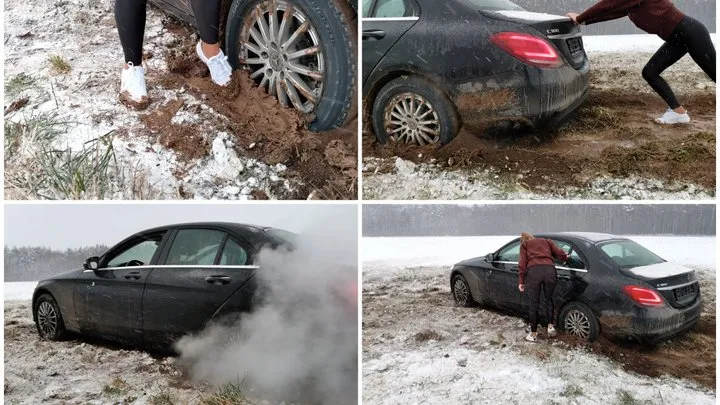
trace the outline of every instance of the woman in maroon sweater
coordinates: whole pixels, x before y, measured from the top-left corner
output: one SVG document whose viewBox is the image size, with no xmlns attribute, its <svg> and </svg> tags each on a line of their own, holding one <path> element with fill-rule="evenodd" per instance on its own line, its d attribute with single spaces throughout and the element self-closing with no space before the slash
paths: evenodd
<svg viewBox="0 0 720 405">
<path fill-rule="evenodd" d="M 661 77 L 661 73 L 688 53 L 707 75 L 715 82 L 716 68 L 716 53 L 707 28 L 701 23 L 678 10 L 670 0 L 601 0 L 581 14 L 573 13 L 566 14 L 577 24 L 592 24 L 628 16 L 635 25 L 646 32 L 660 36 L 665 42 L 643 69 L 642 75 L 649 84 L 665 101 L 669 107 L 666 113 L 654 121 L 660 124 L 685 124 L 690 122 L 690 118 L 686 110 L 679 102 L 667 82 Z"/>
<path fill-rule="evenodd" d="M 524 293 L 527 289 L 529 304 L 529 319 L 531 330 L 526 337 L 527 341 L 535 342 L 537 337 L 538 311 L 540 296 L 540 287 L 544 286 L 547 314 L 547 328 L 548 336 L 553 337 L 556 333 L 554 326 L 554 312 L 552 296 L 557 283 L 557 276 L 554 264 L 554 257 L 564 262 L 567 260 L 567 254 L 550 240 L 546 239 L 537 239 L 528 233 L 522 233 L 521 238 L 519 269 L 519 290 Z"/>
</svg>

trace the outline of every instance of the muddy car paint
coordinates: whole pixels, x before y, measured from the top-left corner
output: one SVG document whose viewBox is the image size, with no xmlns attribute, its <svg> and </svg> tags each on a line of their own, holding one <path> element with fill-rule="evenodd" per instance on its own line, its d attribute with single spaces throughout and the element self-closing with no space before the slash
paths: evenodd
<svg viewBox="0 0 720 405">
<path fill-rule="evenodd" d="M 501 120 L 520 121 L 536 126 L 560 124 L 576 110 L 586 98 L 589 85 L 589 62 L 582 46 L 580 29 L 572 24 L 568 18 L 529 13 L 510 13 L 480 10 L 465 0 L 438 2 L 427 0 L 405 0 L 411 11 L 401 18 L 363 18 L 363 97 L 366 109 L 372 108 L 374 100 L 381 88 L 394 79 L 406 75 L 419 75 L 443 89 L 454 102 L 464 126 L 470 128 L 484 128 L 487 123 Z M 554 68 L 541 68 L 525 64 L 493 44 L 489 36 L 500 32 L 526 33 L 550 41 L 564 62 L 562 66 Z M 574 52 L 570 51 L 568 40 L 572 42 Z"/>
<path fill-rule="evenodd" d="M 600 332 L 612 336 L 654 343 L 692 328 L 699 319 L 702 306 L 698 281 L 693 270 L 664 262 L 665 271 L 651 268 L 644 271 L 619 267 L 617 263 L 599 248 L 605 244 L 628 239 L 602 234 L 572 233 L 535 235 L 553 240 L 560 246 L 571 247 L 576 254 L 564 265 L 556 262 L 558 282 L 554 296 L 556 321 L 564 307 L 572 303 L 580 303 L 590 308 L 599 321 Z M 516 260 L 502 260 L 503 252 L 518 244 L 520 239 L 515 239 L 491 254 L 457 263 L 451 271 L 451 288 L 455 276 L 459 274 L 466 279 L 474 301 L 515 314 L 526 318 L 528 305 L 527 295 L 518 291 L 518 265 Z M 623 292 L 623 286 L 634 285 L 654 290 L 663 297 L 663 305 L 656 307 L 639 305 Z M 675 293 L 682 289 L 690 289 L 690 293 L 680 301 L 676 300 Z M 544 300 L 541 300 L 540 314 L 544 313 Z M 562 327 L 562 318 L 557 323 Z"/>
<path fill-rule="evenodd" d="M 219 320 L 251 310 L 262 294 L 256 275 L 259 268 L 255 263 L 256 254 L 264 247 L 290 246 L 290 242 L 272 233 L 274 229 L 233 223 L 193 223 L 155 228 L 135 234 L 119 243 L 97 259 L 98 268 L 94 270 L 90 266 L 38 282 L 33 295 L 33 318 L 38 324 L 38 298 L 49 293 L 58 304 L 65 329 L 72 332 L 118 341 L 127 344 L 169 349 L 172 343 L 185 334 L 202 329 L 210 320 Z M 188 265 L 168 264 L 168 257 L 181 231 L 210 231 L 220 242 L 206 251 L 208 264 L 192 264 Z M 158 241 L 152 259 L 146 263 L 132 261 L 113 267 L 107 266 L 129 248 L 143 242 Z M 244 252 L 244 264 L 220 264 L 222 260 L 232 260 L 231 242 L 235 252 Z M 352 297 L 344 293 L 357 286 L 356 280 L 347 287 L 342 279 L 340 302 L 352 302 Z M 189 246 L 181 241 L 178 247 Z"/>
<path fill-rule="evenodd" d="M 274 6 L 276 11 L 282 8 L 284 21 L 286 11 L 295 10 L 304 22 L 294 31 L 285 32 L 298 44 L 304 35 L 313 41 L 301 55 L 300 49 L 278 49 L 274 42 L 260 54 L 248 55 L 247 49 L 250 45 L 239 45 L 238 40 L 243 36 L 242 43 L 249 42 L 250 30 L 261 9 L 257 5 L 264 0 L 222 0 L 220 25 L 221 41 L 230 63 L 235 68 L 242 67 L 254 74 L 254 80 L 285 105 L 291 107 L 312 118 L 308 126 L 312 131 L 327 131 L 346 124 L 356 117 L 356 78 L 357 58 L 356 33 L 357 3 L 352 0 L 277 0 L 267 1 L 268 12 Z M 149 0 L 156 6 L 184 22 L 197 26 L 190 0 Z M 316 58 L 308 63 L 301 58 Z M 263 40 L 270 42 L 263 33 Z"/>
</svg>

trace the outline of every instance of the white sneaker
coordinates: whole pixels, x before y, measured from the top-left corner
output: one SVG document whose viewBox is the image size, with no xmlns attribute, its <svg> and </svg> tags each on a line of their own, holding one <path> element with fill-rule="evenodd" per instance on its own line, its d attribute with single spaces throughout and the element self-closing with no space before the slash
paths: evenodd
<svg viewBox="0 0 720 405">
<path fill-rule="evenodd" d="M 149 102 L 146 85 L 144 68 L 141 66 L 135 66 L 130 62 L 128 62 L 128 68 L 123 69 L 121 76 L 120 98 L 122 102 L 136 108 L 145 108 Z"/>
<path fill-rule="evenodd" d="M 679 114 L 671 109 L 669 109 L 660 117 L 655 119 L 655 122 L 659 124 L 673 125 L 676 124 L 685 124 L 690 123 L 691 120 L 687 112 L 683 114 Z"/>
<path fill-rule="evenodd" d="M 557 335 L 556 328 L 555 330 L 554 326 L 548 325 L 547 330 L 548 337 L 554 337 Z"/>
<path fill-rule="evenodd" d="M 536 337 L 533 336 L 532 333 L 528 333 L 524 339 L 530 342 L 535 342 L 537 341 Z"/>
<path fill-rule="evenodd" d="M 230 83 L 232 76 L 232 68 L 221 49 L 219 54 L 208 59 L 203 52 L 201 42 L 198 42 L 196 46 L 196 52 L 200 59 L 209 67 L 212 81 L 221 86 L 226 86 Z"/>
</svg>

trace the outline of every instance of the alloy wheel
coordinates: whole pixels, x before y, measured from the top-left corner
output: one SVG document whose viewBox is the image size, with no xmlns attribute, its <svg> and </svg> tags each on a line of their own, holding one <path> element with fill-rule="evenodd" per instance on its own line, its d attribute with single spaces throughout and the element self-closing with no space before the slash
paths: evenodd
<svg viewBox="0 0 720 405">
<path fill-rule="evenodd" d="M 440 142 L 440 121 L 438 113 L 429 101 L 420 95 L 413 93 L 403 93 L 394 97 L 387 105 L 384 112 L 384 123 L 387 134 L 394 140 L 408 144 L 413 143 L 421 146 Z"/>
<path fill-rule="evenodd" d="M 456 302 L 463 305 L 467 303 L 469 298 L 469 292 L 467 286 L 463 280 L 457 277 L 453 285 L 453 291 L 454 297 Z"/>
<path fill-rule="evenodd" d="M 566 333 L 583 338 L 584 339 L 588 339 L 590 335 L 590 321 L 587 317 L 583 312 L 579 310 L 574 309 L 569 311 L 565 318 L 564 323 L 564 329 Z"/>
<path fill-rule="evenodd" d="M 253 80 L 270 94 L 276 97 L 285 106 L 291 105 L 296 109 L 304 113 L 312 113 L 322 96 L 325 73 L 323 46 L 317 31 L 306 14 L 286 1 L 278 0 L 266 0 L 256 5 L 247 18 L 241 30 L 239 39 L 240 51 L 240 63 L 247 65 Z"/>
<path fill-rule="evenodd" d="M 47 338 L 55 336 L 57 330 L 58 322 L 58 315 L 53 305 L 46 301 L 39 304 L 37 316 L 38 320 L 38 324 L 42 333 L 42 336 Z"/>
</svg>

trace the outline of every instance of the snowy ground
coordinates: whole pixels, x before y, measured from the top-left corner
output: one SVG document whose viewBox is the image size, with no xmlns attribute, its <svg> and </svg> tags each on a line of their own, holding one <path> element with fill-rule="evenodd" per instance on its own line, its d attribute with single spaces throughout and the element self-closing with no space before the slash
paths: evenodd
<svg viewBox="0 0 720 405">
<path fill-rule="evenodd" d="M 4 282 L 4 301 L 23 300 L 31 300 L 34 290 L 37 285 L 37 282 Z"/>
<path fill-rule="evenodd" d="M 557 342 L 531 344 L 523 341 L 524 325 L 522 320 L 487 310 L 454 307 L 448 286 L 449 266 L 460 260 L 491 253 L 513 237 L 363 238 L 363 401 L 367 404 L 412 404 L 416 403 L 481 404 L 584 404 L 589 403 L 654 404 L 659 403 L 690 404 L 715 404 L 715 393 L 693 382 L 668 376 L 653 378 L 625 371 L 618 363 L 581 349 L 570 349 Z M 708 311 L 715 312 L 715 237 L 630 237 L 670 261 L 694 268 L 700 277 Z"/>
<path fill-rule="evenodd" d="M 714 198 L 714 190 L 705 184 L 695 184 L 683 177 L 661 177 L 636 171 L 621 175 L 613 174 L 614 164 L 603 168 L 603 151 L 617 148 L 630 156 L 619 161 L 633 161 L 630 145 L 643 139 L 628 129 L 642 128 L 642 132 L 661 145 L 673 144 L 673 136 L 680 138 L 681 132 L 659 127 L 652 123 L 652 118 L 663 113 L 662 104 L 638 107 L 631 102 L 616 109 L 609 109 L 607 105 L 592 106 L 589 98 L 583 106 L 591 113 L 608 113 L 619 122 L 607 123 L 602 134 L 589 128 L 566 131 L 546 142 L 539 142 L 548 134 L 540 134 L 535 138 L 539 147 L 530 147 L 521 143 L 517 146 L 491 150 L 492 154 L 507 153 L 504 159 L 485 155 L 485 150 L 497 148 L 492 141 L 488 145 L 479 143 L 477 136 L 463 132 L 444 149 L 452 147 L 453 143 L 460 143 L 458 156 L 453 155 L 453 164 L 444 153 L 425 150 L 415 154 L 402 150 L 378 147 L 372 143 L 372 134 L 365 133 L 363 147 L 363 198 L 373 200 L 494 199 L 536 199 L 681 200 L 704 200 Z M 591 94 L 617 94 L 629 97 L 648 94 L 646 100 L 655 101 L 657 97 L 641 77 L 641 69 L 663 42 L 657 37 L 650 35 L 622 35 L 618 36 L 584 36 L 584 42 L 591 64 Z M 686 56 L 662 75 L 682 97 L 715 91 L 715 84 L 706 77 L 690 57 Z M 527 172 L 554 165 L 569 172 L 564 181 L 549 177 L 545 180 L 534 180 L 543 187 L 526 185 Z M 703 114 L 682 134 L 691 136 L 703 132 L 715 132 L 714 114 Z M 481 164 L 457 164 L 473 148 L 486 149 L 480 154 Z M 581 155 L 593 159 L 591 169 L 587 163 L 572 161 L 565 157 Z M 576 181 L 566 181 L 574 174 L 578 174 Z M 632 112 L 627 116 L 620 116 L 627 109 Z M 718 38 L 712 33 L 713 42 Z"/>
</svg>

